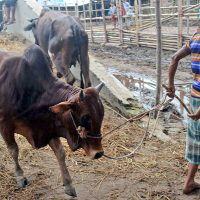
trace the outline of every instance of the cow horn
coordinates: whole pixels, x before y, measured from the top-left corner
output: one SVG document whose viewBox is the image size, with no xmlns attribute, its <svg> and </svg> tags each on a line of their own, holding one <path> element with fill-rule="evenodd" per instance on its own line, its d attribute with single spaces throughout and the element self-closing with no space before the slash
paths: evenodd
<svg viewBox="0 0 200 200">
<path fill-rule="evenodd" d="M 105 84 L 102 82 L 100 84 L 95 87 L 98 92 L 100 92 L 102 88 Z"/>
<path fill-rule="evenodd" d="M 84 99 L 84 95 L 85 97 L 83 90 L 81 90 L 79 96 L 80 100 L 83 101 Z"/>
<path fill-rule="evenodd" d="M 32 22 L 39 19 L 38 17 L 36 18 L 31 18 L 33 19 L 27 18 L 28 23 L 29 22 Z"/>
</svg>

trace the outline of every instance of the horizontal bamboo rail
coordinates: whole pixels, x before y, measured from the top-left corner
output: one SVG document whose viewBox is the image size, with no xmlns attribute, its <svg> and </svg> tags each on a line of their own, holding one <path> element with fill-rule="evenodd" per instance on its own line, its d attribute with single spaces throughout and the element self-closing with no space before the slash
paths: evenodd
<svg viewBox="0 0 200 200">
<path fill-rule="evenodd" d="M 162 49 L 166 50 L 175 51 L 177 50 L 178 46 L 178 35 L 174 34 L 162 34 Z M 156 34 L 144 33 L 139 33 L 139 42 L 138 40 L 139 46 L 144 47 L 156 48 L 156 42 L 157 38 Z M 123 39 L 123 43 L 129 45 L 136 45 L 136 32 L 134 31 L 130 31 L 124 30 L 122 31 Z M 119 42 L 120 36 L 118 31 L 116 30 L 111 30 L 107 31 L 107 36 L 108 42 L 113 43 L 119 44 Z M 94 29 L 94 32 L 93 37 L 95 42 L 99 42 L 98 41 L 102 42 L 102 38 L 105 38 L 103 30 L 96 32 Z M 183 42 L 185 42 L 189 40 L 190 38 L 190 36 L 183 36 Z"/>
<path fill-rule="evenodd" d="M 78 16 L 83 23 L 86 31 L 88 32 L 89 40 L 91 42 L 101 43 L 106 42 L 114 43 L 117 45 L 121 44 L 142 46 L 143 47 L 147 47 L 156 48 L 156 43 L 157 37 L 155 33 L 149 33 L 149 29 L 153 32 L 156 23 L 155 20 L 155 7 L 140 7 L 141 11 L 136 13 L 139 9 L 134 6 L 135 12 L 132 16 L 122 16 L 119 2 L 117 6 L 118 13 L 116 14 L 117 18 L 117 28 L 113 28 L 112 20 L 112 16 L 105 16 L 105 12 L 108 12 L 108 9 L 93 9 L 91 5 L 92 0 L 86 8 L 84 5 L 83 10 L 76 10 L 78 9 L 71 10 L 67 8 L 62 8 L 54 9 L 64 13 L 73 15 Z M 178 6 L 161 7 L 161 18 L 161 22 L 166 24 L 168 23 L 175 28 L 175 33 L 177 29 L 177 33 L 171 34 L 166 34 L 162 33 L 162 49 L 167 50 L 176 51 L 180 46 L 190 39 L 191 35 L 190 36 L 189 25 L 191 20 L 193 20 L 192 23 L 200 19 L 200 14 L 197 9 L 200 8 L 200 4 L 190 6 L 182 6 L 181 20 L 187 25 L 187 34 L 180 31 L 178 35 L 178 29 L 176 25 L 180 16 Z M 127 22 L 131 22 L 131 30 L 126 29 Z M 102 14 L 97 16 L 97 12 Z M 118 3 L 120 0 L 117 0 Z"/>
</svg>

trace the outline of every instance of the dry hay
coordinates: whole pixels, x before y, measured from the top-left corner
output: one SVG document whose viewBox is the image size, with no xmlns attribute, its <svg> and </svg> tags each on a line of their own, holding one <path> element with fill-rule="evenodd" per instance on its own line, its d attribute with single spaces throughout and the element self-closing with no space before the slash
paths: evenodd
<svg viewBox="0 0 200 200">
<path fill-rule="evenodd" d="M 88 187 L 94 194 L 100 191 L 104 184 L 117 181 L 117 179 L 124 179 L 124 182 L 132 180 L 132 184 L 139 183 L 145 186 L 134 191 L 128 195 L 130 199 L 174 199 L 170 191 L 160 191 L 160 188 L 156 190 L 156 186 L 165 179 L 169 184 L 173 184 L 173 180 L 176 176 L 185 175 L 186 164 L 183 157 L 183 152 L 184 148 L 182 138 L 176 146 L 170 143 L 163 144 L 155 138 L 151 140 L 147 139 L 141 149 L 137 152 L 135 156 L 121 160 L 109 160 L 104 158 L 92 161 L 83 156 L 83 151 L 81 150 L 72 153 L 63 139 L 63 143 L 66 150 L 68 168 L 73 179 L 75 185 L 84 185 L 87 181 Z M 51 198 L 56 199 L 57 193 L 51 192 L 57 188 L 62 189 L 62 184 L 57 162 L 51 150 L 47 147 L 40 150 L 33 150 L 24 138 L 18 135 L 17 140 L 20 147 L 20 162 L 27 176 L 30 181 L 30 185 L 24 189 L 19 189 L 13 177 L 13 163 L 1 139 L 0 150 L 0 199 L 46 199 L 48 190 L 51 194 Z M 129 123 L 112 134 L 103 139 L 103 146 L 107 155 L 116 156 L 125 154 L 136 147 L 140 141 L 144 131 L 136 125 Z M 110 109 L 106 109 L 105 113 L 105 117 L 103 125 L 103 133 L 107 132 L 119 124 L 124 122 L 124 118 L 118 115 Z M 109 191 L 105 199 L 115 199 L 121 194 L 116 191 Z M 146 187 L 146 183 L 155 187 Z M 59 190 L 63 194 L 63 190 Z"/>
<path fill-rule="evenodd" d="M 24 38 L 23 37 L 11 34 L 6 34 L 0 33 L 0 49 L 3 50 L 11 51 L 20 53 L 21 52 L 27 47 L 27 45 L 29 42 Z"/>
</svg>

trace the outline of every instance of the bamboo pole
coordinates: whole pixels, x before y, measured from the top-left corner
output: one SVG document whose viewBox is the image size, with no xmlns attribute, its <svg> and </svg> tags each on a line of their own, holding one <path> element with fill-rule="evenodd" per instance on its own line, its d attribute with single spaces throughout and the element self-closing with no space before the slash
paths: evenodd
<svg viewBox="0 0 200 200">
<path fill-rule="evenodd" d="M 182 9 L 183 4 L 182 0 L 179 0 L 178 3 L 178 48 L 182 47 L 183 37 L 182 33 L 183 31 L 183 7 Z"/>
<path fill-rule="evenodd" d="M 142 14 L 141 9 L 142 5 L 141 4 L 141 0 L 138 0 L 138 8 L 138 12 L 140 17 L 139 16 L 140 23 L 142 23 L 142 19 L 141 14 Z M 135 3 L 135 1 L 137 1 L 137 0 L 136 0 L 133 2 Z"/>
<path fill-rule="evenodd" d="M 135 21 L 136 29 L 135 27 L 136 35 L 136 44 L 139 48 L 139 28 L 138 13 L 138 4 L 137 0 L 134 1 L 135 13 Z"/>
<path fill-rule="evenodd" d="M 84 23 L 84 27 L 86 31 L 86 17 L 85 8 L 85 4 L 84 0 L 82 1 L 83 5 L 83 11 Z"/>
<path fill-rule="evenodd" d="M 78 19 L 79 17 L 79 13 L 78 2 L 76 0 L 75 7 L 75 15 Z"/>
<path fill-rule="evenodd" d="M 161 87 L 161 78 L 162 74 L 161 65 L 161 53 L 162 49 L 161 42 L 161 27 L 160 10 L 160 0 L 156 0 L 156 22 L 157 36 L 156 53 L 156 66 L 157 76 L 156 93 L 156 105 L 160 103 L 160 99 L 161 89 L 162 85 Z M 157 115 L 157 113 L 155 113 L 155 118 Z"/>
<path fill-rule="evenodd" d="M 107 33 L 106 26 L 105 15 L 105 11 L 104 13 L 105 9 L 104 0 L 101 0 L 102 7 L 102 11 L 103 23 L 104 30 L 105 42 L 106 44 L 108 42 Z"/>
<path fill-rule="evenodd" d="M 92 43 L 94 43 L 93 32 L 92 19 L 92 0 L 90 0 L 89 5 L 89 11 L 90 25 L 90 29 L 91 39 Z"/>
<path fill-rule="evenodd" d="M 95 7 L 95 17 L 97 18 L 97 9 L 96 2 L 94 3 Z M 97 23 L 97 19 L 96 20 Z"/>
<path fill-rule="evenodd" d="M 122 27 L 122 7 L 121 0 L 116 0 L 116 6 L 118 10 L 117 14 L 118 12 L 118 22 L 119 26 L 118 24 L 119 28 L 119 32 L 120 40 L 120 44 L 124 43 L 123 42 L 123 38 Z"/>
<path fill-rule="evenodd" d="M 186 16 L 187 22 L 187 35 L 189 35 L 189 16 Z"/>
</svg>

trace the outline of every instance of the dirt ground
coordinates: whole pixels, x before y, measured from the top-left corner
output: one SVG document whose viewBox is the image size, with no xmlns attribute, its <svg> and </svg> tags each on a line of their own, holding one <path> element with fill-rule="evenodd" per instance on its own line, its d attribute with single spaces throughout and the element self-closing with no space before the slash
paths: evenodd
<svg viewBox="0 0 200 200">
<path fill-rule="evenodd" d="M 94 44 L 90 47 L 90 51 L 95 57 L 99 58 L 99 62 L 103 64 L 107 69 L 111 68 L 115 68 L 125 72 L 133 72 L 146 75 L 155 79 L 156 77 L 156 50 L 152 48 L 148 48 L 123 45 L 125 46 L 117 46 L 114 44 L 102 45 Z M 190 55 L 179 62 L 178 72 L 176 75 L 176 82 L 184 82 L 185 80 L 192 79 L 192 74 L 190 68 Z M 163 82 L 166 82 L 168 73 L 168 67 L 170 63 L 172 55 L 176 52 L 170 51 L 162 51 L 162 78 Z"/>
<path fill-rule="evenodd" d="M 66 141 L 62 140 L 66 150 L 67 157 L 66 162 L 78 195 L 76 199 L 81 200 L 183 200 L 200 200 L 200 192 L 195 192 L 188 196 L 182 194 L 182 188 L 187 168 L 187 163 L 184 158 L 185 140 L 185 128 L 177 129 L 177 123 L 170 123 L 171 129 L 176 130 L 169 136 L 173 139 L 167 142 L 162 142 L 155 137 L 149 138 L 148 136 L 143 144 L 133 157 L 127 158 L 120 160 L 109 160 L 104 157 L 98 160 L 89 160 L 81 150 L 72 153 L 69 149 Z M 0 138 L 0 199 L 15 199 L 19 200 L 23 199 L 30 200 L 36 199 L 43 200 L 52 199 L 59 200 L 64 199 L 68 200 L 73 199 L 64 194 L 64 190 L 62 185 L 59 167 L 53 152 L 48 147 L 38 150 L 34 150 L 23 137 L 16 135 L 20 150 L 20 163 L 29 182 L 29 186 L 24 189 L 19 189 L 16 184 L 13 173 L 13 164 L 2 138 Z M 108 67 L 115 67 L 121 70 L 129 70 L 150 75 L 155 77 L 155 51 L 151 49 L 124 47 L 115 48 L 110 46 L 104 46 L 94 45 L 90 48 L 90 52 L 99 58 L 101 63 Z M 103 139 L 103 145 L 105 153 L 113 157 L 126 154 L 136 148 L 144 134 L 146 125 L 146 120 L 133 123 L 129 123 L 124 126 Z M 105 110 L 105 116 L 102 129 L 103 135 L 111 130 L 119 124 L 125 122 L 125 119 L 114 111 L 104 102 Z M 17 37 L 9 36 L 0 36 L 0 48 L 21 52 L 27 45 L 26 41 Z M 189 64 L 189 58 L 182 63 L 177 78 L 183 81 L 188 80 Z M 166 78 L 167 70 L 172 52 L 164 52 L 163 64 L 164 78 Z M 200 180 L 200 173 L 196 178 Z"/>
</svg>

